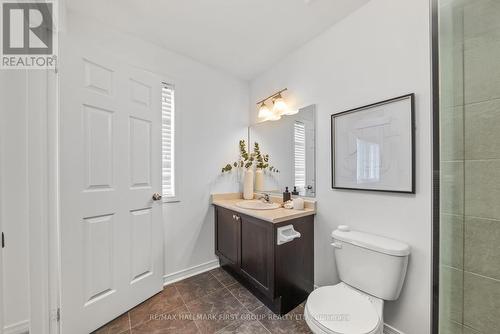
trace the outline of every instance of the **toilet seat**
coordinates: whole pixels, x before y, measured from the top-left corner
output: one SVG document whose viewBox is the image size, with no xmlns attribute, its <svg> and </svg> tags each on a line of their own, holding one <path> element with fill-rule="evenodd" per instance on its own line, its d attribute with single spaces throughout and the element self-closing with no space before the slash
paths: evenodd
<svg viewBox="0 0 500 334">
<path fill-rule="evenodd" d="M 370 299 L 373 298 L 343 283 L 332 286 L 327 286 L 316 289 L 309 296 L 306 304 L 304 313 L 306 321 L 309 326 L 314 333 L 337 334 L 369 334 L 380 333 L 381 323 L 380 314 Z"/>
</svg>

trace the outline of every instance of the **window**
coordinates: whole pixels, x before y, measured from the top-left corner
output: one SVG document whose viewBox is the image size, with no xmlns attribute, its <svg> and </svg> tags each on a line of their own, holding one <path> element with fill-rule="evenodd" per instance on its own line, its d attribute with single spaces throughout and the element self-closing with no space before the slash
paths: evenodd
<svg viewBox="0 0 500 334">
<path fill-rule="evenodd" d="M 299 121 L 295 121 L 294 126 L 294 181 L 298 191 L 301 193 L 305 191 L 306 177 L 306 160 L 305 151 L 306 147 L 305 138 L 305 124 Z"/>
<path fill-rule="evenodd" d="M 175 103 L 174 86 L 166 83 L 162 83 L 162 194 L 165 201 L 169 201 L 176 200 L 175 167 Z"/>
</svg>

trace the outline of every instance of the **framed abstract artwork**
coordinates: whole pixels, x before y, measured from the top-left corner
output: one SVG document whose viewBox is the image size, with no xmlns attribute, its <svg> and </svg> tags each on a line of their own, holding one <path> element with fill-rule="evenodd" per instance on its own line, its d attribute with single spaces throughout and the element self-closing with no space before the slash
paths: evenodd
<svg viewBox="0 0 500 334">
<path fill-rule="evenodd" d="M 342 189 L 391 192 L 415 194 L 415 111 L 414 94 L 409 94 L 331 115 L 331 145 L 332 189 Z"/>
</svg>

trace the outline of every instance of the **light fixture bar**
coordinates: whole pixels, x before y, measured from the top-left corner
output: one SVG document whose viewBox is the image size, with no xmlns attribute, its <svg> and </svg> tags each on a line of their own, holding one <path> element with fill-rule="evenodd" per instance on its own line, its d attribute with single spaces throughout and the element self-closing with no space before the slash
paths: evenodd
<svg viewBox="0 0 500 334">
<path fill-rule="evenodd" d="M 261 101 L 256 102 L 256 104 L 260 104 L 280 94 L 288 90 L 286 89 L 288 88 L 285 88 L 269 96 L 264 99 L 260 100 Z"/>
</svg>

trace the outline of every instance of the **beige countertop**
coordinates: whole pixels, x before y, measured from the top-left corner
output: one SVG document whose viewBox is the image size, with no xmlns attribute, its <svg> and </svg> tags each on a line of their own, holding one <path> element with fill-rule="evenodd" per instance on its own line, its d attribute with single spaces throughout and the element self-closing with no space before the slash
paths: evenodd
<svg viewBox="0 0 500 334">
<path fill-rule="evenodd" d="M 237 202 L 243 201 L 241 193 L 227 193 L 223 194 L 212 194 L 211 199 L 211 204 L 218 206 L 243 214 L 263 220 L 273 223 L 278 223 L 293 219 L 316 214 L 315 201 L 305 200 L 305 206 L 304 210 L 298 210 L 281 208 L 269 210 L 260 210 L 246 209 L 236 206 Z M 282 202 L 281 198 L 271 196 L 272 202 L 280 203 Z"/>
</svg>

